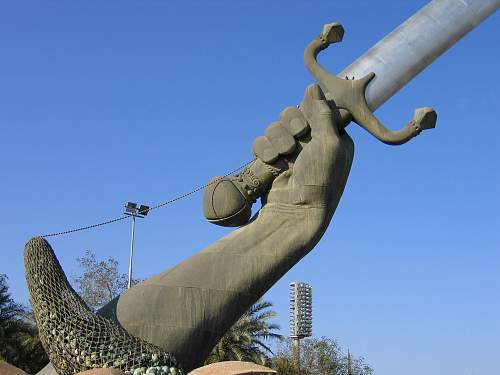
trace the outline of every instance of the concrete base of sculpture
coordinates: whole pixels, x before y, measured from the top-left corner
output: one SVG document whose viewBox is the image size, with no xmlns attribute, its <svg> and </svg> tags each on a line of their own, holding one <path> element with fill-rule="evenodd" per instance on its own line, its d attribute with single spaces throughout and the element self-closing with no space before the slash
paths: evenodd
<svg viewBox="0 0 500 375">
<path fill-rule="evenodd" d="M 201 367 L 192 371 L 187 375 L 255 375 L 276 374 L 276 371 L 266 367 L 249 362 L 233 361 L 226 361 L 224 362 L 220 362 Z"/>
</svg>

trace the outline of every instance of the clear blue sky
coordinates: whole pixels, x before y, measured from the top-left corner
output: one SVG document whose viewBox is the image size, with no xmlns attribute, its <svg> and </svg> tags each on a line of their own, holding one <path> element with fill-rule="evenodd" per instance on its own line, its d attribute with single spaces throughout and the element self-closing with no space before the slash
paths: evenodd
<svg viewBox="0 0 500 375">
<path fill-rule="evenodd" d="M 123 203 L 129 199 L 152 205 L 193 188 L 246 162 L 251 156 L 251 143 L 286 106 L 298 104 L 311 78 L 302 65 L 303 49 L 326 22 L 339 21 L 346 27 L 344 42 L 324 54 L 323 61 L 330 71 L 337 72 L 428 2 L 420 1 L 164 1 L 6 1 L 0 2 L 0 194 L 2 198 L 0 272 L 7 273 L 14 298 L 27 302 L 22 255 L 24 243 L 33 235 L 70 228 L 120 215 Z M 347 187 L 331 226 L 318 246 L 265 296 L 275 303 L 283 333 L 288 333 L 288 283 L 297 280 L 313 284 L 315 335 L 336 338 L 355 355 L 363 355 L 379 375 L 472 375 L 497 373 L 500 363 L 500 245 L 500 141 L 499 46 L 500 16 L 497 12 L 416 78 L 376 113 L 392 129 L 404 125 L 418 106 L 434 106 L 439 113 L 438 126 L 401 148 L 385 146 L 353 125 L 348 128 L 356 144 L 356 156 Z M 169 268 L 228 232 L 204 221 L 200 194 L 158 211 L 137 224 L 136 276 L 147 277 Z M 123 221 L 101 229 L 50 240 L 68 276 L 77 272 L 75 258 L 89 248 L 101 257 L 114 256 L 126 272 L 131 222 Z"/>
</svg>

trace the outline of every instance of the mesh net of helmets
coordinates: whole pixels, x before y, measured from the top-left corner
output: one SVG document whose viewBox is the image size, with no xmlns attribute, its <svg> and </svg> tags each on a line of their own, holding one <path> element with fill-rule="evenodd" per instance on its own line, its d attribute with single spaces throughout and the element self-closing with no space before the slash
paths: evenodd
<svg viewBox="0 0 500 375">
<path fill-rule="evenodd" d="M 59 375 L 68 375 L 95 368 L 116 368 L 136 375 L 148 373 L 158 375 L 182 375 L 183 371 L 173 356 L 156 346 L 131 335 L 121 327 L 110 320 L 93 313 L 70 285 L 51 247 L 46 240 L 38 237 L 33 239 L 26 245 L 24 256 L 27 282 L 41 341 L 54 367 Z"/>
</svg>

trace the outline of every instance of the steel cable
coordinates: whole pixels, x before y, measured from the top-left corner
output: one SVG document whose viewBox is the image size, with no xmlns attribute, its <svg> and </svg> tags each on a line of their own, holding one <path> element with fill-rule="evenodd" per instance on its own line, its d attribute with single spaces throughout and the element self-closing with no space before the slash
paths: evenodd
<svg viewBox="0 0 500 375">
<path fill-rule="evenodd" d="M 206 184 L 195 188 L 188 192 L 153 206 L 149 208 L 148 212 L 168 205 L 180 200 L 184 199 L 194 194 L 219 181 L 224 178 L 229 176 L 243 169 L 252 163 L 254 160 L 254 159 L 244 164 L 238 168 L 229 172 L 223 176 L 213 180 Z M 45 238 L 58 236 L 65 235 L 73 233 L 91 229 L 99 227 L 120 221 L 128 218 L 128 215 L 123 214 L 122 216 L 105 221 L 93 224 L 64 231 L 45 234 L 38 236 Z"/>
</svg>

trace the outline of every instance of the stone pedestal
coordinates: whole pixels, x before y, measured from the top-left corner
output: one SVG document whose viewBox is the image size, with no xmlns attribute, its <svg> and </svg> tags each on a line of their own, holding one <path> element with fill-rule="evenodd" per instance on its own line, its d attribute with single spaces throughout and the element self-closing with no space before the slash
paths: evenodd
<svg viewBox="0 0 500 375">
<path fill-rule="evenodd" d="M 196 369 L 189 373 L 188 375 L 257 375 L 276 374 L 276 371 L 266 367 L 249 362 L 231 361 L 225 361 L 212 364 Z"/>
</svg>

